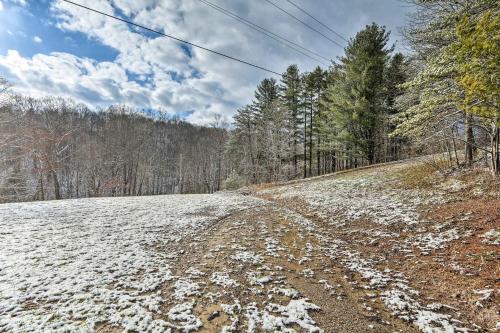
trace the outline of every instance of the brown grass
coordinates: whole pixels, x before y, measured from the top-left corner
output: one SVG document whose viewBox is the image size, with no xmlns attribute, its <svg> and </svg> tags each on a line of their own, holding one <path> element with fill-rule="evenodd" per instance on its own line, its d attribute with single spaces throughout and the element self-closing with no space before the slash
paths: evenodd
<svg viewBox="0 0 500 333">
<path fill-rule="evenodd" d="M 436 159 L 438 158 L 417 163 L 409 166 L 400 171 L 399 175 L 400 177 L 400 183 L 403 188 L 410 189 L 416 189 L 429 188 L 433 186 L 439 178 L 439 174 L 437 173 L 444 171 L 449 168 L 449 163 L 444 159 Z"/>
</svg>

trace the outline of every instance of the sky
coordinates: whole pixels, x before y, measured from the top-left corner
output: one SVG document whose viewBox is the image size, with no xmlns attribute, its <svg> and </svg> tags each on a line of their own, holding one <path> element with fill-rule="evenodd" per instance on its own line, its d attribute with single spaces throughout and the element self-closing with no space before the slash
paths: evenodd
<svg viewBox="0 0 500 333">
<path fill-rule="evenodd" d="M 93 107 L 106 107 L 113 104 L 123 104 L 148 112 L 160 110 L 195 124 L 205 125 L 212 123 L 218 114 L 229 123 L 238 108 L 251 102 L 256 85 L 266 77 L 280 77 L 171 40 L 58 0 L 0 0 L 0 75 L 11 83 L 13 92 L 39 97 L 48 95 L 66 97 Z M 310 71 L 319 65 L 326 69 L 329 62 L 311 59 L 220 13 L 199 0 L 73 0 L 73 1 L 252 63 L 282 74 L 291 63 L 297 64 L 301 71 Z M 327 59 L 335 59 L 342 55 L 346 42 L 291 5 L 287 0 L 269 0 L 325 35 L 328 39 L 298 22 L 264 0 L 207 0 L 265 28 Z M 347 39 L 351 38 L 368 24 L 375 22 L 391 31 L 391 41 L 398 50 L 404 51 L 399 30 L 404 24 L 411 7 L 399 0 L 292 0 L 316 18 Z"/>
</svg>

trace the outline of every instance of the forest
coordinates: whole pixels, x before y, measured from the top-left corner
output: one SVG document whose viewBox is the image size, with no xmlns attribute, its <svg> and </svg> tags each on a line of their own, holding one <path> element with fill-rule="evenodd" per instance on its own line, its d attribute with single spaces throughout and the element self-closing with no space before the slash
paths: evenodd
<svg viewBox="0 0 500 333">
<path fill-rule="evenodd" d="M 224 176 L 224 144 L 228 131 L 216 127 L 199 127 L 159 114 L 153 119 L 124 106 L 114 106 L 104 110 L 92 110 L 85 106 L 56 98 L 33 99 L 16 95 L 10 107 L 2 108 L 0 121 L 2 176 L 2 201 L 33 200 L 110 196 L 146 195 L 180 193 L 209 193 L 219 190 Z"/>
<path fill-rule="evenodd" d="M 451 167 L 485 166 L 495 175 L 500 174 L 499 137 L 500 116 L 499 107 L 500 19 L 498 2 L 489 0 L 428 1 L 414 0 L 416 8 L 403 32 L 405 44 L 412 50 L 406 54 L 395 52 L 393 45 L 389 45 L 389 31 L 374 22 L 350 39 L 342 57 L 333 60 L 329 68 L 318 67 L 310 72 L 303 72 L 295 65 L 290 65 L 280 78 L 266 78 L 258 85 L 252 102 L 236 111 L 233 124 L 225 125 L 218 117 L 210 127 L 195 126 L 160 112 L 146 113 L 121 105 L 98 109 L 55 97 L 38 99 L 13 94 L 9 82 L 0 81 L 0 202 L 108 196 L 146 195 L 180 193 L 208 193 L 247 185 L 311 177 L 341 170 L 428 154 L 442 153 Z"/>
</svg>

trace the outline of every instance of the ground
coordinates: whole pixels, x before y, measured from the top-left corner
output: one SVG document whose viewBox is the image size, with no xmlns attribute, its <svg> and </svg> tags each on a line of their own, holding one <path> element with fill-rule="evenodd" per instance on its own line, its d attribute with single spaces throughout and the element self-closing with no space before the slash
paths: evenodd
<svg viewBox="0 0 500 333">
<path fill-rule="evenodd" d="M 426 161 L 392 164 L 356 171 L 211 195 L 183 195 L 125 198 L 103 198 L 0 205 L 0 332 L 82 331 L 111 332 L 472 332 L 496 331 L 499 327 L 499 294 L 500 198 L 497 181 L 485 172 L 453 172 L 425 171 L 426 177 L 420 177 Z"/>
</svg>

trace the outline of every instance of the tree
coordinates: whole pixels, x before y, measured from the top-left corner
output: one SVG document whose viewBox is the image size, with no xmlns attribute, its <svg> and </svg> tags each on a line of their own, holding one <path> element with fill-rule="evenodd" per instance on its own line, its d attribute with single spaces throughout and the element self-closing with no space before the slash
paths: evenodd
<svg viewBox="0 0 500 333">
<path fill-rule="evenodd" d="M 374 23 L 358 33 L 355 38 L 350 41 L 345 51 L 345 56 L 341 58 L 341 64 L 337 69 L 338 73 L 336 83 L 328 88 L 327 95 L 327 110 L 332 115 L 328 118 L 335 124 L 338 141 L 343 142 L 351 151 L 355 159 L 359 155 L 367 160 L 369 164 L 376 162 L 380 147 L 381 116 L 385 109 L 384 99 L 385 95 L 384 72 L 391 48 L 387 48 L 389 33 L 383 28 Z"/>
<path fill-rule="evenodd" d="M 446 141 L 451 139 L 454 145 L 456 140 L 464 142 L 465 160 L 465 165 L 471 165 L 473 161 L 474 150 L 482 148 L 475 141 L 474 135 L 478 128 L 477 120 L 469 110 L 463 107 L 465 92 L 463 87 L 459 82 L 460 62 L 453 47 L 457 42 L 458 37 L 455 32 L 462 16 L 474 17 L 489 9 L 497 7 L 496 1 L 487 0 L 481 1 L 457 0 L 414 0 L 417 9 L 404 31 L 405 38 L 414 52 L 412 65 L 415 72 L 407 83 L 403 85 L 405 92 L 401 97 L 400 105 L 405 107 L 400 114 L 398 124 L 394 134 L 416 139 L 428 146 L 427 142 Z M 463 138 L 459 137 L 459 133 L 463 133 Z"/>
<path fill-rule="evenodd" d="M 385 119 L 386 127 L 385 132 L 388 134 L 394 132 L 396 120 L 398 115 L 401 110 L 397 107 L 396 102 L 399 97 L 403 95 L 404 91 L 402 85 L 407 81 L 409 68 L 402 53 L 396 53 L 390 60 L 385 73 L 386 87 L 386 115 Z M 403 140 L 402 136 L 394 136 L 390 137 L 386 135 L 386 147 L 387 145 L 386 153 L 390 159 L 395 160 L 399 159 L 400 157 Z"/>
<path fill-rule="evenodd" d="M 282 76 L 280 88 L 280 97 L 285 107 L 287 108 L 288 112 L 289 122 L 288 120 L 289 127 L 288 129 L 290 133 L 291 159 L 293 162 L 293 178 L 298 175 L 297 165 L 298 167 L 298 147 L 300 131 L 299 133 L 300 120 L 299 118 L 300 102 L 301 84 L 300 73 L 297 65 L 290 65 Z"/>
<path fill-rule="evenodd" d="M 222 179 L 227 177 L 229 168 L 222 152 L 228 131 L 219 124 L 211 127 L 193 126 L 177 119 L 150 117 L 124 106 L 114 106 L 104 110 L 93 110 L 71 101 L 54 98 L 37 99 L 14 95 L 12 103 L 0 109 L 0 201 L 40 200 L 102 196 L 163 194 L 172 193 L 210 193 L 220 189 Z"/>
<path fill-rule="evenodd" d="M 457 27 L 457 41 L 453 44 L 452 49 L 456 56 L 458 69 L 458 82 L 463 89 L 465 95 L 460 107 L 470 114 L 478 116 L 487 127 L 482 127 L 490 137 L 491 168 L 494 173 L 500 173 L 499 139 L 500 133 L 500 84 L 498 79 L 500 75 L 499 65 L 500 61 L 500 17 L 498 7 L 496 11 L 487 10 L 477 18 L 464 15 Z"/>
</svg>

